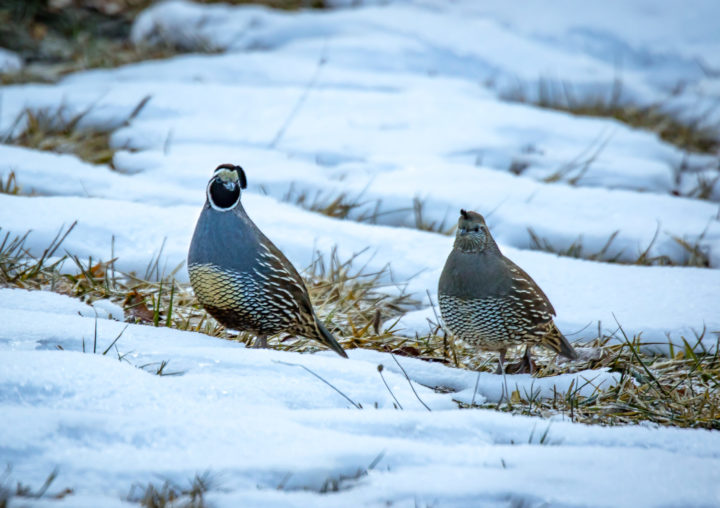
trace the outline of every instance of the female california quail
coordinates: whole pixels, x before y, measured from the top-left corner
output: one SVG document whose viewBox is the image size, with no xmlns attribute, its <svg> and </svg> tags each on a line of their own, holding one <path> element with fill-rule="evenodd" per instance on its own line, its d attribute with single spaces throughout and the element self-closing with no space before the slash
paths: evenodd
<svg viewBox="0 0 720 508">
<path fill-rule="evenodd" d="M 346 358 L 346 353 L 333 336 L 316 317 L 305 285 L 295 268 L 279 250 L 258 228 L 247 215 L 241 203 L 241 190 L 247 186 L 244 170 L 238 166 L 223 164 L 216 169 L 207 187 L 205 204 L 197 223 L 188 254 L 188 269 L 192 287 L 201 305 L 224 326 L 235 330 L 251 332 L 257 336 L 256 346 L 266 347 L 267 336 L 282 333 L 304 336 L 316 340 Z"/>
<path fill-rule="evenodd" d="M 532 372 L 533 368 L 530 348 L 534 345 L 542 345 L 570 359 L 577 359 L 577 354 L 553 322 L 554 309 L 547 297 L 530 276 L 513 262 L 502 254 L 490 233 L 482 216 L 476 212 L 461 210 L 454 246 L 447 260 L 439 281 L 439 304 L 442 317 L 448 330 L 458 338 L 472 345 L 500 353 L 499 372 L 504 372 L 504 359 L 508 348 L 517 345 L 526 345 L 524 362 L 526 369 Z"/>
</svg>

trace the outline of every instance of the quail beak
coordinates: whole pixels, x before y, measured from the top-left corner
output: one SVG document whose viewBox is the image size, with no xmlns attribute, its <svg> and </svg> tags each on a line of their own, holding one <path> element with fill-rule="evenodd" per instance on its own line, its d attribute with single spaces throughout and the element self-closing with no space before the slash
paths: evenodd
<svg viewBox="0 0 720 508">
<path fill-rule="evenodd" d="M 458 231 L 458 233 L 462 236 L 466 235 L 468 233 L 468 229 L 465 227 L 460 227 Z"/>
<path fill-rule="evenodd" d="M 231 181 L 225 181 L 224 183 L 223 181 L 223 186 L 229 191 L 233 191 L 238 183 Z"/>
</svg>

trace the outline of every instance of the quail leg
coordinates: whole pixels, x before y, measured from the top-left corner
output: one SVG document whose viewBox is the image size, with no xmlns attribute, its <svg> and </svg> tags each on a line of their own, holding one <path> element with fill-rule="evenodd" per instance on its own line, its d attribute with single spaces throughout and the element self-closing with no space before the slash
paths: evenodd
<svg viewBox="0 0 720 508">
<path fill-rule="evenodd" d="M 500 357 L 499 358 L 499 362 L 498 367 L 496 371 L 496 374 L 500 375 L 504 375 L 505 373 L 505 368 L 504 364 L 505 360 L 506 350 L 500 350 L 499 353 Z"/>
<path fill-rule="evenodd" d="M 536 370 L 536 365 L 532 358 L 531 347 L 533 346 L 527 346 L 521 364 L 521 368 L 520 372 L 524 373 L 528 373 L 533 375 Z"/>
<path fill-rule="evenodd" d="M 253 345 L 253 348 L 261 348 L 265 349 L 268 348 L 267 340 L 267 336 L 265 335 L 258 335 Z"/>
<path fill-rule="evenodd" d="M 521 361 L 516 363 L 511 364 L 506 366 L 505 369 L 506 372 L 512 374 L 526 374 L 528 373 L 532 375 L 536 370 L 536 365 L 532 357 L 531 350 L 531 346 L 527 346 L 525 352 Z"/>
<path fill-rule="evenodd" d="M 498 373 L 502 375 L 503 383 L 502 387 L 502 391 L 500 399 L 500 403 L 504 399 L 509 400 L 509 391 L 508 391 L 506 375 L 505 370 L 505 364 L 504 366 L 505 360 L 506 350 L 504 349 L 499 351 L 499 358 Z"/>
</svg>

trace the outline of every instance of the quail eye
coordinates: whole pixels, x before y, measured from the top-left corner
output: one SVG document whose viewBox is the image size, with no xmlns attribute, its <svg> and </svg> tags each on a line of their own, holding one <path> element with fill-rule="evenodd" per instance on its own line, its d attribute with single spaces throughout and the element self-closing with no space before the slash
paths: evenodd
<svg viewBox="0 0 720 508">
<path fill-rule="evenodd" d="M 479 232 L 479 227 L 476 226 L 473 230 L 475 232 Z"/>
</svg>

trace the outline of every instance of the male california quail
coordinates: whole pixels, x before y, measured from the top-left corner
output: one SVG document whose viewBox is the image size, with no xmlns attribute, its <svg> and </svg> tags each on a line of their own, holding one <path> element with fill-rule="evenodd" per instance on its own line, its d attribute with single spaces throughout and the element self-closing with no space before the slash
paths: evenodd
<svg viewBox="0 0 720 508">
<path fill-rule="evenodd" d="M 517 345 L 526 345 L 524 361 L 526 369 L 532 372 L 533 367 L 530 348 L 534 345 L 542 345 L 570 359 L 576 359 L 578 355 L 553 322 L 554 309 L 544 293 L 527 273 L 502 254 L 488 229 L 483 217 L 476 212 L 461 210 L 454 246 L 447 260 L 439 281 L 439 304 L 442 317 L 448 330 L 455 336 L 472 345 L 500 353 L 499 373 L 504 372 L 505 355 L 508 348 Z"/>
<path fill-rule="evenodd" d="M 254 345 L 266 347 L 266 336 L 283 333 L 303 336 L 316 340 L 346 358 L 346 353 L 333 336 L 316 317 L 304 282 L 293 266 L 274 244 L 263 234 L 247 215 L 241 203 L 241 190 L 247 186 L 244 170 L 238 166 L 223 163 L 215 171 L 207 186 L 206 201 L 197 223 L 188 254 L 188 269 L 192 287 L 201 305 L 219 322 L 229 328 L 254 333 L 258 338 Z"/>
</svg>

